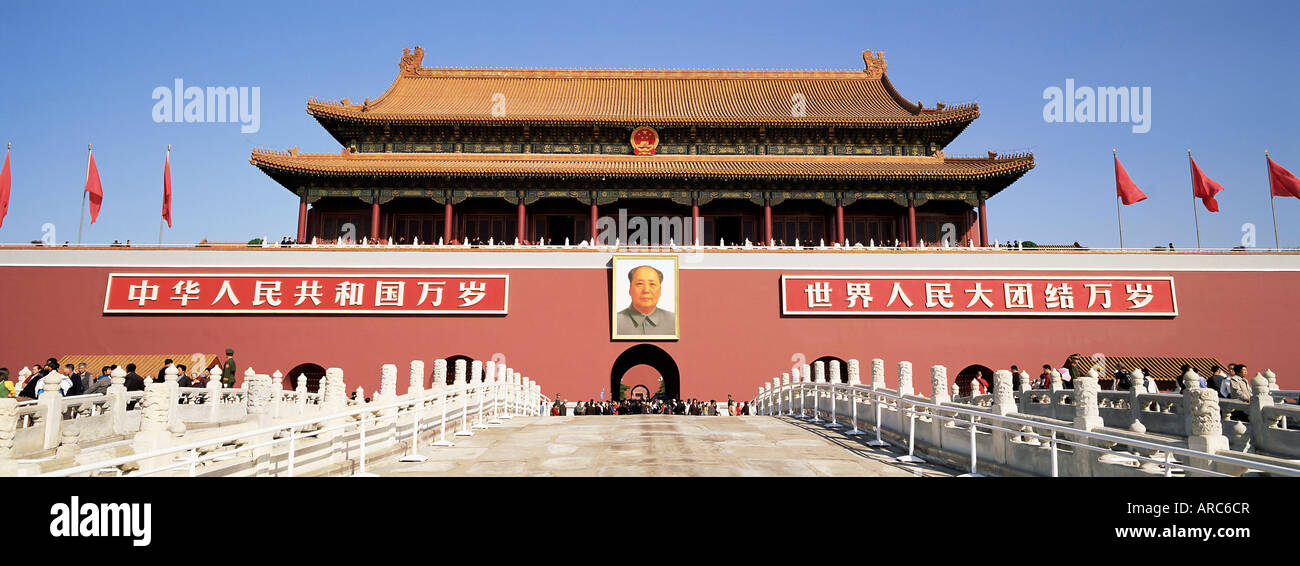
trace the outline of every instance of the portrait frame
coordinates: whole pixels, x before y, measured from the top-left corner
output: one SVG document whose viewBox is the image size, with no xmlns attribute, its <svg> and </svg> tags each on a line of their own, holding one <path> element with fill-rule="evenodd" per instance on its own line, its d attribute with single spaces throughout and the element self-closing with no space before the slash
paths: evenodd
<svg viewBox="0 0 1300 566">
<path fill-rule="evenodd" d="M 677 255 L 616 255 L 611 257 L 611 293 L 610 300 L 611 340 L 644 341 L 678 340 L 680 336 L 680 303 L 681 291 Z M 630 292 L 632 285 L 628 275 L 644 265 L 659 270 L 664 278 L 660 283 L 660 292 L 655 312 L 666 313 L 671 317 L 672 326 L 668 333 L 646 334 L 629 331 L 633 324 L 630 316 L 623 311 L 633 308 Z M 621 331 L 620 324 L 624 326 Z"/>
</svg>

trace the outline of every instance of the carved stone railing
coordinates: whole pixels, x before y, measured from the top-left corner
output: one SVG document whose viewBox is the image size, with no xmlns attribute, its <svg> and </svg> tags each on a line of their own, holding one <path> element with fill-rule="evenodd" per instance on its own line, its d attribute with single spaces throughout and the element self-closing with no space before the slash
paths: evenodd
<svg viewBox="0 0 1300 566">
<path fill-rule="evenodd" d="M 886 388 L 882 381 L 870 387 L 775 380 L 764 384 L 752 402 L 762 414 L 796 416 L 853 428 L 850 434 L 861 434 L 859 427 L 874 428 L 877 439 L 871 445 L 897 444 L 908 450 L 902 461 L 920 454 L 949 465 L 968 466 L 974 475 L 980 466 L 1001 475 L 1103 475 L 1112 476 L 1187 475 L 1241 475 L 1247 473 L 1300 476 L 1300 465 L 1293 461 L 1300 453 L 1300 431 L 1283 427 L 1283 421 L 1300 419 L 1300 405 L 1275 406 L 1262 376 L 1252 382 L 1255 392 L 1250 402 L 1220 400 L 1214 392 L 1192 388 L 1187 395 L 1175 394 L 1099 391 L 1095 375 L 1076 379 L 1074 390 L 1026 390 L 1014 395 L 1010 388 L 1010 372 L 997 372 L 992 394 L 948 401 L 945 368 L 934 366 L 932 390 L 946 393 L 935 400 Z M 1146 419 L 1163 431 L 1151 433 L 1141 420 Z M 1249 415 L 1249 423 L 1234 418 L 1243 414 Z"/>
<path fill-rule="evenodd" d="M 282 377 L 246 372 L 243 389 L 179 388 L 167 383 L 148 383 L 130 422 L 107 421 L 98 431 L 119 429 L 118 438 L 129 438 L 130 453 L 124 455 L 121 441 L 106 447 L 87 446 L 74 435 L 64 435 L 52 457 L 48 451 L 34 459 L 12 459 L 12 446 L 4 447 L 4 435 L 0 433 L 0 474 L 17 475 L 286 475 L 351 473 L 358 463 L 364 474 L 367 458 L 403 454 L 416 459 L 418 446 L 435 439 L 434 445 L 451 445 L 453 437 L 473 435 L 473 428 L 485 428 L 516 416 L 538 415 L 548 401 L 536 383 L 499 363 L 485 374 L 478 363 L 467 377 L 463 362 L 456 363 L 456 385 L 444 386 L 447 364 L 441 359 L 435 363 L 435 386 L 430 390 L 423 389 L 423 362 L 412 362 L 410 384 L 405 395 L 396 394 L 395 366 L 386 365 L 372 402 L 348 399 L 341 370 L 330 367 L 318 393 L 307 393 L 302 379 L 295 390 L 274 389 Z M 9 422 L 4 411 L 17 416 L 16 405 L 0 403 L 0 423 Z"/>
</svg>

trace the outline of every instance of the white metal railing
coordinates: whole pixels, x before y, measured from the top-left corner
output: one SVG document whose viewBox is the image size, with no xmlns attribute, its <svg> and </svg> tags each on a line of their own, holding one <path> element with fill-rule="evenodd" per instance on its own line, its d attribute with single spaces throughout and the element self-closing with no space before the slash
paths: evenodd
<svg viewBox="0 0 1300 566">
<path fill-rule="evenodd" d="M 339 411 L 322 413 L 314 416 L 262 427 L 252 430 L 213 437 L 156 450 L 119 457 L 39 474 L 45 477 L 64 477 L 113 469 L 121 476 L 119 466 L 164 458 L 173 460 L 171 464 L 141 470 L 134 475 L 149 475 L 186 468 L 189 476 L 197 475 L 198 464 L 233 457 L 240 453 L 261 449 L 273 450 L 283 443 L 286 452 L 279 457 L 286 459 L 288 477 L 294 476 L 299 440 L 318 437 L 323 433 L 355 427 L 359 434 L 359 474 L 365 474 L 367 466 L 367 430 L 373 422 L 383 420 L 396 424 L 403 415 L 411 416 L 411 452 L 418 450 L 420 434 L 439 426 L 442 432 L 438 445 L 446 440 L 447 406 L 457 400 L 462 402 L 461 411 L 453 417 L 464 423 L 469 411 L 468 400 L 478 392 L 480 399 L 486 388 L 499 413 L 498 417 L 536 415 L 543 401 L 550 401 L 546 396 L 525 391 L 521 383 L 479 382 L 420 392 L 415 399 L 408 394 L 383 404 L 365 403 Z M 423 418 L 425 405 L 442 406 L 442 417 L 436 420 Z M 481 399 L 476 409 L 485 410 Z"/>
<path fill-rule="evenodd" d="M 1225 454 L 1221 451 L 1210 453 L 1172 445 L 1098 431 L 1087 431 L 1069 426 L 982 411 L 975 407 L 952 404 L 938 404 L 884 389 L 875 389 L 862 385 L 799 382 L 781 385 L 753 399 L 771 416 L 777 416 L 781 399 L 785 396 L 787 416 L 807 418 L 804 400 L 809 389 L 819 398 L 824 390 L 833 400 L 836 393 L 846 394 L 853 409 L 853 432 L 857 432 L 857 406 L 859 397 L 876 407 L 875 440 L 869 445 L 882 446 L 887 444 L 881 436 L 883 407 L 888 406 L 894 410 L 902 411 L 909 423 L 906 446 L 908 454 L 900 459 L 915 458 L 915 436 L 916 420 L 922 417 L 968 426 L 970 431 L 970 475 L 978 475 L 978 444 L 976 440 L 979 430 L 996 431 L 1049 443 L 1052 478 L 1059 474 L 1059 445 L 1106 454 L 1115 454 L 1109 448 L 1092 444 L 1120 444 L 1157 454 L 1164 454 L 1163 458 L 1155 458 L 1136 453 L 1123 453 L 1124 457 L 1162 466 L 1166 477 L 1170 477 L 1175 469 L 1192 470 L 1210 475 L 1225 476 L 1229 474 L 1176 461 L 1176 456 L 1288 476 L 1300 476 L 1300 466 L 1288 467 Z M 832 408 L 828 411 L 831 423 L 843 416 L 838 413 L 837 404 L 832 401 Z M 799 413 L 794 413 L 794 396 L 799 398 Z"/>
</svg>

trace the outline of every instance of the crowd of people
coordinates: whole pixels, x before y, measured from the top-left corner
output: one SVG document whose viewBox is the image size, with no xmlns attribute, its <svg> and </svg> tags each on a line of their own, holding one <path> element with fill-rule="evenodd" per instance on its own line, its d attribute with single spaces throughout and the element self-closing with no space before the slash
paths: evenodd
<svg viewBox="0 0 1300 566">
<path fill-rule="evenodd" d="M 716 400 L 704 401 L 696 399 L 683 400 L 654 398 L 649 399 L 633 398 L 625 400 L 609 400 L 597 401 L 593 399 L 583 402 L 578 402 L 572 409 L 572 416 L 603 415 L 639 415 L 643 414 L 712 416 L 725 415 L 737 416 L 754 414 L 749 404 L 728 399 L 724 405 L 720 405 Z M 550 408 L 550 415 L 555 416 L 570 416 L 569 402 L 558 397 Z"/>
<path fill-rule="evenodd" d="M 56 358 L 50 357 L 43 363 L 30 364 L 29 375 L 24 379 L 0 366 L 0 398 L 16 398 L 21 401 L 37 399 L 44 390 L 46 377 L 53 373 L 60 374 L 60 393 L 65 396 L 100 394 L 106 393 L 111 383 L 111 373 L 120 366 L 116 364 L 102 366 L 98 373 L 91 372 L 85 363 L 61 363 Z M 181 387 L 206 387 L 211 379 L 218 379 L 226 389 L 235 385 L 235 364 L 233 358 L 233 350 L 227 349 L 227 360 L 223 367 L 212 366 L 211 370 L 204 368 L 189 368 L 184 364 L 178 364 L 167 358 L 156 376 L 140 376 L 135 363 L 127 363 L 122 367 L 125 374 L 125 387 L 127 391 L 144 391 L 146 379 L 162 384 L 165 380 L 166 368 L 175 365 L 178 377 L 177 383 Z"/>
</svg>

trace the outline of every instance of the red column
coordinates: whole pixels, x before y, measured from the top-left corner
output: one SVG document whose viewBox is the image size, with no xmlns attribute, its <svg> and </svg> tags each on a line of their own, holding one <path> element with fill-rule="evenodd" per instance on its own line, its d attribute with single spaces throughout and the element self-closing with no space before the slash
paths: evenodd
<svg viewBox="0 0 1300 566">
<path fill-rule="evenodd" d="M 846 239 L 844 220 L 844 213 L 842 203 L 840 199 L 836 199 L 836 242 L 844 244 Z"/>
<path fill-rule="evenodd" d="M 298 216 L 297 233 L 297 243 L 306 243 L 307 220 L 308 208 L 306 196 L 304 195 L 300 197 L 300 203 Z"/>
<path fill-rule="evenodd" d="M 373 242 L 378 240 L 380 217 L 380 208 L 377 197 L 372 200 L 371 223 L 369 240 Z"/>
<path fill-rule="evenodd" d="M 909 246 L 917 246 L 916 222 L 914 201 L 909 198 L 908 205 L 908 215 L 907 222 L 908 226 Z"/>
<path fill-rule="evenodd" d="M 448 245 L 452 243 L 453 227 L 453 211 L 450 197 L 448 197 L 445 203 L 444 210 L 444 220 L 443 243 Z"/>
<path fill-rule="evenodd" d="M 769 201 L 765 198 L 764 205 L 764 240 L 761 245 L 768 245 L 774 239 L 773 235 L 772 212 Z"/>
<path fill-rule="evenodd" d="M 979 200 L 978 210 L 979 232 L 979 246 L 987 246 L 988 234 L 987 235 L 986 213 L 985 202 L 982 194 Z"/>
<path fill-rule="evenodd" d="M 528 243 L 526 237 L 526 229 L 525 206 L 522 195 L 521 194 L 517 210 L 517 233 L 519 241 L 522 245 Z"/>
<path fill-rule="evenodd" d="M 595 246 L 598 235 L 598 210 L 597 201 L 594 197 L 591 201 L 590 218 L 590 243 Z"/>
<path fill-rule="evenodd" d="M 692 197 L 692 245 L 698 245 L 701 237 L 700 230 L 701 224 L 700 220 L 699 209 L 696 198 Z"/>
</svg>

